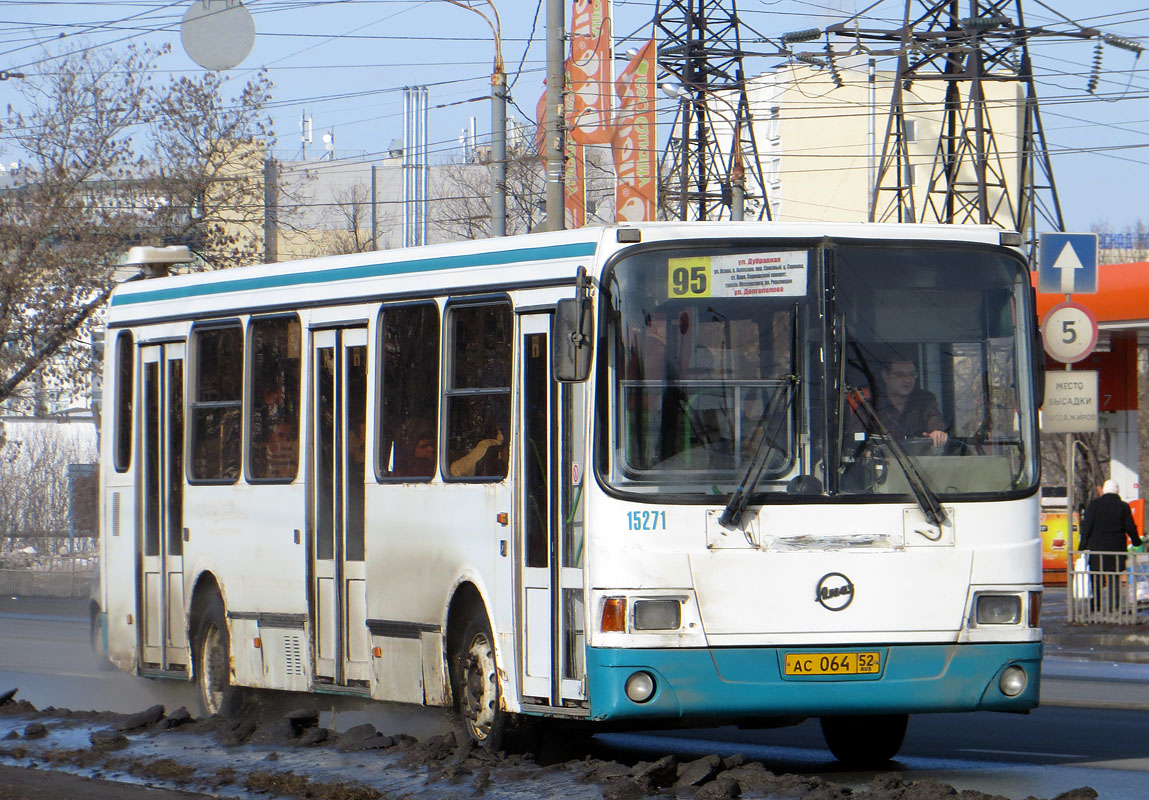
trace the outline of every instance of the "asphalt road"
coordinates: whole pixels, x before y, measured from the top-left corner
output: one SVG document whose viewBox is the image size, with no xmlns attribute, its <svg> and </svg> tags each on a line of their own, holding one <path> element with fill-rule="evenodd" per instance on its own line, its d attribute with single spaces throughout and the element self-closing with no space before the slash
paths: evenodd
<svg viewBox="0 0 1149 800">
<path fill-rule="evenodd" d="M 914 716 L 895 769 L 904 779 L 934 778 L 960 789 L 971 788 L 1012 797 L 1051 797 L 1076 786 L 1093 786 L 1105 800 L 1144 797 L 1149 766 L 1149 666 L 1052 660 L 1047 661 L 1042 707 L 1027 715 L 985 713 Z M 189 684 L 144 680 L 116 671 L 102 670 L 88 646 L 88 623 L 74 608 L 56 608 L 2 599 L 0 609 L 0 691 L 18 686 L 19 696 L 39 706 L 131 712 L 160 702 L 170 709 L 193 704 L 194 691 Z M 732 727 L 695 731 L 603 735 L 596 738 L 596 755 L 621 759 L 656 757 L 671 751 L 685 757 L 715 752 L 724 755 L 742 753 L 773 771 L 818 775 L 837 782 L 865 786 L 874 774 L 843 772 L 825 748 L 815 720 L 799 726 L 765 731 L 740 730 Z M 26 796 L 4 794 L 7 769 L 0 772 L 0 798 Z M 55 796 L 88 797 L 68 789 Z M 355 720 L 341 717 L 340 730 Z"/>
</svg>

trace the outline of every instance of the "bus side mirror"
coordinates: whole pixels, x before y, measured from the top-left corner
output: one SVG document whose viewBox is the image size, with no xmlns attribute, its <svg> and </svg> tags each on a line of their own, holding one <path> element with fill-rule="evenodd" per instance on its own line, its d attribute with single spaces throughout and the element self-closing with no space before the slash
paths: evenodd
<svg viewBox="0 0 1149 800">
<path fill-rule="evenodd" d="M 586 380 L 589 374 L 593 345 L 591 336 L 592 320 L 590 302 L 584 299 L 566 298 L 558 301 L 554 324 L 552 362 L 555 380 L 566 382 L 580 382 Z"/>
</svg>

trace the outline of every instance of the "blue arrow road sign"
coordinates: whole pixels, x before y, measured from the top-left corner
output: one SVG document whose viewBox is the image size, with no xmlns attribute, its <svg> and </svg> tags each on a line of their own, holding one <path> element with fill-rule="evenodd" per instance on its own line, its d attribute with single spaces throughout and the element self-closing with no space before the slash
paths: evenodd
<svg viewBox="0 0 1149 800">
<path fill-rule="evenodd" d="M 1091 233 L 1041 233 L 1040 237 L 1038 267 L 1038 291 L 1044 293 L 1083 294 L 1097 292 L 1097 267 L 1098 235 Z"/>
</svg>

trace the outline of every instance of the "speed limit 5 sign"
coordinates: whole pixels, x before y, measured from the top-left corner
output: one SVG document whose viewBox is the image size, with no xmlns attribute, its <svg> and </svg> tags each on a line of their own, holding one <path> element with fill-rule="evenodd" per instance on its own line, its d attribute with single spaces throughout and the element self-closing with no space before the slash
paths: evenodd
<svg viewBox="0 0 1149 800">
<path fill-rule="evenodd" d="M 1096 319 L 1087 307 L 1075 302 L 1067 301 L 1052 308 L 1046 315 L 1042 323 L 1041 329 L 1044 346 L 1048 355 L 1058 361 L 1066 363 L 1075 363 L 1089 356 L 1097 344 L 1098 330 Z"/>
</svg>

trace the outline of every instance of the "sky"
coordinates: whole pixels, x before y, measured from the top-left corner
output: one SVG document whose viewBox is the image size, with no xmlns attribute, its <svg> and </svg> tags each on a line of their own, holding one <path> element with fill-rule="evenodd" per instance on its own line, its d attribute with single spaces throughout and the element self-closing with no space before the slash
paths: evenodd
<svg viewBox="0 0 1149 800">
<path fill-rule="evenodd" d="M 458 158 L 463 150 L 458 137 L 473 115 L 480 139 L 490 132 L 490 80 L 494 51 L 491 33 L 479 15 L 441 0 L 251 0 L 245 4 L 255 24 L 255 43 L 245 61 L 225 73 L 237 87 L 264 68 L 274 84 L 275 154 L 281 158 L 375 158 L 402 136 L 403 86 L 427 85 L 429 94 L 429 141 L 432 160 Z M 1061 35 L 1030 39 L 1045 134 L 1067 230 L 1085 231 L 1098 224 L 1117 232 L 1149 219 L 1149 205 L 1142 200 L 1149 182 L 1149 59 L 1106 44 L 1095 92 L 1088 92 L 1095 43 Z M 0 0 L 0 70 L 33 76 L 53 70 L 53 54 L 68 46 L 122 51 L 129 43 L 171 46 L 172 52 L 158 63 L 159 77 L 203 72 L 183 51 L 179 25 L 191 3 L 160 0 Z M 737 0 L 745 51 L 775 52 L 782 33 L 830 24 L 854 17 L 862 27 L 890 29 L 900 25 L 907 6 L 902 0 Z M 544 81 L 546 0 L 491 0 L 501 16 L 503 54 L 510 82 L 511 118 L 531 121 Z M 1020 5 L 1027 24 L 1060 33 L 1091 27 L 1149 46 L 1149 0 L 1013 0 L 1011 14 Z M 649 38 L 658 0 L 614 0 L 615 51 L 621 53 Z M 748 56 L 743 63 L 749 77 L 766 72 L 784 63 L 777 57 Z M 15 78 L 0 81 L 0 108 L 19 103 Z M 0 164 L 20 158 L 0 130 Z M 666 98 L 660 109 L 660 135 L 671 122 L 674 101 Z M 312 119 L 313 143 L 300 142 L 300 120 L 305 114 Z M 333 152 L 324 150 L 323 133 L 333 137 Z M 477 9 L 490 11 L 486 0 L 472 0 Z M 892 60 L 877 67 L 893 68 Z"/>
</svg>

